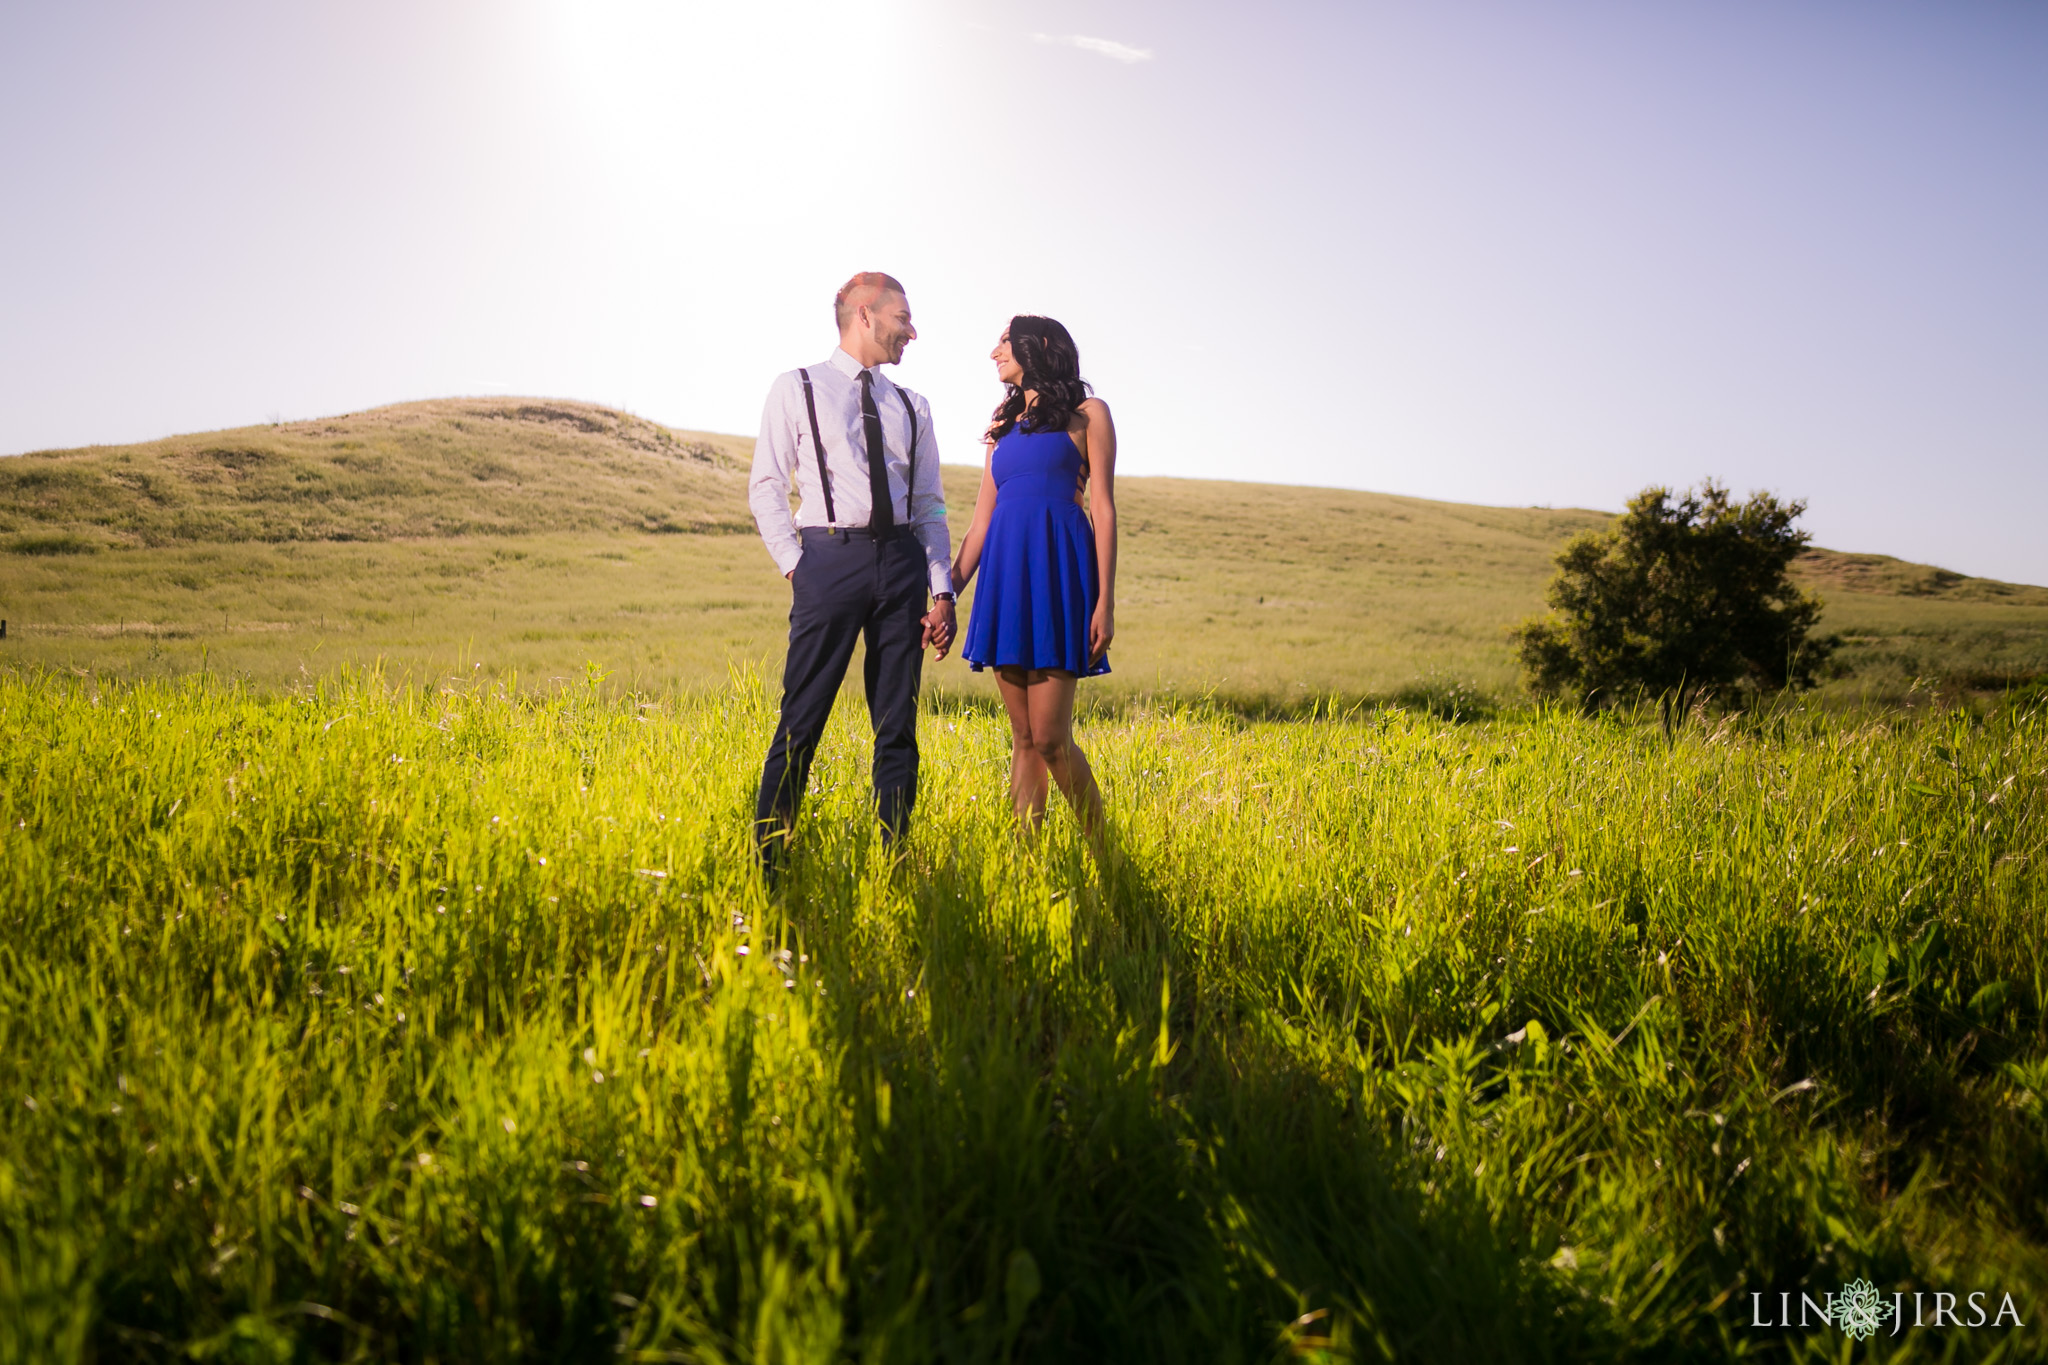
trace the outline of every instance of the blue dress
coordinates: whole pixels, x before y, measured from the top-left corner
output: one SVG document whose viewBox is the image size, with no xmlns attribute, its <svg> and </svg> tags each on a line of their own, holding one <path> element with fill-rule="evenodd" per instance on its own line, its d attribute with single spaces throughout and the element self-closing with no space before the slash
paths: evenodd
<svg viewBox="0 0 2048 1365">
<path fill-rule="evenodd" d="M 1089 663 L 1089 628 L 1098 599 L 1098 569 L 1092 524 L 1076 500 L 1083 474 L 1082 455 L 1066 431 L 1027 432 L 1014 429 L 997 442 L 990 462 L 997 495 L 980 556 L 979 577 L 961 653 L 975 671 L 999 666 L 1063 670 L 1083 677 L 1110 673 L 1108 657 Z"/>
</svg>

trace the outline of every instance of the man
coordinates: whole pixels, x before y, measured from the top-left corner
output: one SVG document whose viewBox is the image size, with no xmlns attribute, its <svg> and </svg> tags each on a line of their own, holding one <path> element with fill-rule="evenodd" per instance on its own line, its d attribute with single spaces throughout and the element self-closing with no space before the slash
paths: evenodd
<svg viewBox="0 0 2048 1365">
<path fill-rule="evenodd" d="M 931 643 L 943 659 L 955 633 L 950 543 L 936 446 L 927 402 L 881 375 L 879 366 L 899 363 L 905 346 L 917 337 L 903 286 L 887 274 L 863 271 L 847 282 L 834 297 L 840 346 L 823 362 L 778 376 L 767 399 L 749 486 L 750 506 L 765 546 L 794 589 L 780 717 L 764 766 L 756 810 L 756 845 L 768 875 L 778 875 L 819 741 L 858 639 L 865 637 L 865 685 L 874 741 L 873 783 L 884 839 L 892 842 L 904 834 L 915 798 L 918 762 L 915 726 L 923 647 Z M 793 518 L 788 504 L 792 484 L 800 501 Z"/>
</svg>

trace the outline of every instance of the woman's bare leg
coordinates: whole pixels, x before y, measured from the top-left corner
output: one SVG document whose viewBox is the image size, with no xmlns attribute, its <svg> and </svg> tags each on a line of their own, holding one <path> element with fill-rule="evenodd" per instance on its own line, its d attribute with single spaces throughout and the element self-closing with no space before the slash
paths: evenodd
<svg viewBox="0 0 2048 1365">
<path fill-rule="evenodd" d="M 1037 674 L 1027 688 L 1027 721 L 1031 743 L 1046 773 L 1064 795 L 1086 835 L 1093 841 L 1101 830 L 1103 811 L 1101 794 L 1085 755 L 1072 738 L 1073 716 L 1077 679 L 1072 673 L 1049 671 Z M 1041 793 L 1039 809 L 1043 809 L 1044 797 Z"/>
<path fill-rule="evenodd" d="M 996 669 L 998 688 L 1011 724 L 1012 736 L 1012 753 L 1010 769 L 1010 793 L 1017 819 L 1029 828 L 1036 829 L 1042 821 L 1048 798 L 1048 771 L 1035 743 L 1031 723 L 1031 695 L 1034 681 L 1044 675 L 1016 668 L 1002 667 Z"/>
</svg>

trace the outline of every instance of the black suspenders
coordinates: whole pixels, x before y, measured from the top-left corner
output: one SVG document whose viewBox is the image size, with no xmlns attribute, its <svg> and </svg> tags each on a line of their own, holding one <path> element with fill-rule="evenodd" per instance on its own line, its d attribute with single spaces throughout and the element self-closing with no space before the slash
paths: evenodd
<svg viewBox="0 0 2048 1365">
<path fill-rule="evenodd" d="M 914 513 L 915 484 L 918 437 L 918 428 L 916 415 L 910 392 L 900 386 L 896 386 L 899 397 L 905 406 L 910 426 L 910 439 L 908 451 L 908 460 L 905 525 L 910 526 Z"/>
<path fill-rule="evenodd" d="M 836 514 L 826 462 L 826 457 L 816 411 L 813 390 L 807 369 L 800 369 L 799 373 L 807 409 L 818 473 L 829 527 L 836 525 Z"/>
<path fill-rule="evenodd" d="M 820 428 L 816 411 L 813 387 L 807 369 L 799 369 L 799 374 L 805 400 L 822 494 L 829 526 L 836 526 L 836 514 Z M 905 407 L 910 422 L 906 506 L 906 526 L 914 509 L 916 463 L 919 433 L 916 415 L 909 391 L 899 386 L 894 386 Z"/>
</svg>

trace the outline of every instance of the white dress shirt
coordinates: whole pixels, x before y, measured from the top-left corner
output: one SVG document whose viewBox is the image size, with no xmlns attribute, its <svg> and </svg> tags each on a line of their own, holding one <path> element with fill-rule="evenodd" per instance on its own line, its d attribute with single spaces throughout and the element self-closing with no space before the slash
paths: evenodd
<svg viewBox="0 0 2048 1365">
<path fill-rule="evenodd" d="M 837 347 L 827 361 L 808 367 L 836 518 L 828 521 L 800 376 L 795 370 L 777 376 L 767 397 L 749 483 L 749 504 L 763 541 L 779 569 L 787 576 L 802 555 L 799 527 L 868 527 L 872 513 L 866 430 L 860 402 L 860 365 Z M 925 400 L 885 378 L 877 365 L 872 390 L 884 437 L 885 468 L 898 526 L 909 526 L 924 549 L 932 592 L 952 592 L 950 539 L 932 419 Z M 911 413 L 917 422 L 916 489 L 908 488 Z M 800 502 L 793 518 L 788 503 L 793 482 Z"/>
</svg>

